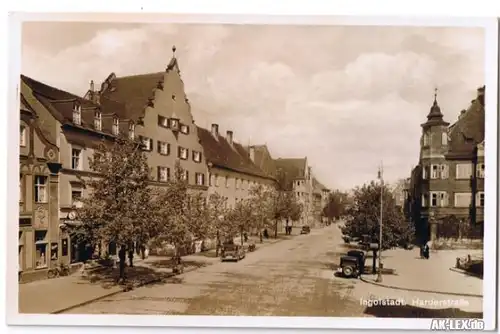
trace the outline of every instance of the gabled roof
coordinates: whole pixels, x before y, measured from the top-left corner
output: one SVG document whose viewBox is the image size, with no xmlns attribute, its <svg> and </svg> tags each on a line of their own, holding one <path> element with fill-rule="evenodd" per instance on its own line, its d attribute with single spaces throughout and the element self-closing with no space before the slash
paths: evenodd
<svg viewBox="0 0 500 334">
<path fill-rule="evenodd" d="M 254 164 L 258 167 L 268 175 L 273 177 L 276 176 L 276 166 L 275 162 L 271 156 L 269 151 L 266 145 L 253 145 L 247 148 L 248 151 L 251 147 L 254 151 Z"/>
<path fill-rule="evenodd" d="M 104 123 L 103 124 L 102 131 L 95 130 L 93 123 L 95 112 L 101 109 L 93 102 L 76 95 L 48 85 L 23 75 L 21 75 L 21 81 L 30 89 L 33 96 L 37 100 L 63 125 L 69 125 L 92 132 L 111 135 L 111 127 L 106 127 Z M 72 122 L 73 112 L 73 107 L 75 103 L 79 103 L 81 106 L 81 125 L 76 125 Z M 26 87 L 22 85 L 21 94 L 23 94 L 22 88 Z"/>
<path fill-rule="evenodd" d="M 106 110 L 105 104 L 116 104 L 120 105 L 120 109 L 114 108 L 121 118 L 137 121 L 141 117 L 150 100 L 154 98 L 155 90 L 163 86 L 163 83 L 165 74 L 174 69 L 178 71 L 178 65 L 177 60 L 174 56 L 167 67 L 166 71 L 118 77 L 113 73 L 110 74 L 103 85 L 100 92 L 100 102 Z"/>
<path fill-rule="evenodd" d="M 197 127 L 198 136 L 204 151 L 205 157 L 207 161 L 217 167 L 231 170 L 242 173 L 260 177 L 272 179 L 272 178 L 254 164 L 250 158 L 248 153 L 241 144 L 234 142 L 232 146 L 229 143 L 224 137 L 219 134 L 217 140 L 215 138 L 209 130 L 199 127 Z"/>
<path fill-rule="evenodd" d="M 449 131 L 450 140 L 449 147 L 449 154 L 471 153 L 474 149 L 474 145 L 478 144 L 484 140 L 485 130 L 485 109 L 480 99 L 477 98 L 471 102 L 471 104 L 467 110 L 462 114 L 457 122 L 450 126 Z"/>
<path fill-rule="evenodd" d="M 319 191 L 328 190 L 328 188 L 327 188 L 315 178 L 313 176 L 313 188 L 316 189 L 321 190 Z"/>
<path fill-rule="evenodd" d="M 280 170 L 286 174 L 287 178 L 291 180 L 296 179 L 300 179 L 305 177 L 307 158 L 290 158 L 282 159 L 284 158 L 279 158 L 275 160 L 275 164 L 278 172 L 280 172 Z"/>
</svg>

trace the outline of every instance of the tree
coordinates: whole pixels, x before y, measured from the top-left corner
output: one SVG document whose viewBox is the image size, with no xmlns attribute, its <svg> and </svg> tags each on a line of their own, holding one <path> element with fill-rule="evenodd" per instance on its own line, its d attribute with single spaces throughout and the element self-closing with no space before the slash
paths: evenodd
<svg viewBox="0 0 500 334">
<path fill-rule="evenodd" d="M 250 189 L 250 195 L 249 202 L 252 209 L 254 220 L 255 226 L 259 232 L 259 236 L 261 244 L 263 242 L 262 231 L 268 227 L 271 219 L 273 218 L 272 199 L 271 192 L 267 188 L 260 184 L 259 184 Z"/>
<path fill-rule="evenodd" d="M 145 154 L 140 148 L 140 144 L 125 138 L 118 138 L 112 143 L 102 143 L 89 160 L 90 169 L 99 176 L 82 179 L 86 188 L 91 192 L 91 196 L 86 196 L 81 198 L 82 206 L 76 210 L 82 224 L 79 229 L 80 237 L 93 247 L 103 242 L 108 244 L 113 242 L 125 249 L 133 242 L 139 243 L 149 239 L 155 232 L 155 226 L 151 223 L 152 214 L 152 192 L 148 185 L 150 173 Z M 124 268 L 120 265 L 120 278 L 123 279 L 125 275 Z"/>
<path fill-rule="evenodd" d="M 338 190 L 337 190 L 329 194 L 328 201 L 322 211 L 323 215 L 324 216 L 331 220 L 334 219 L 338 219 L 345 215 L 347 203 L 347 194 Z"/>
<path fill-rule="evenodd" d="M 345 224 L 342 228 L 342 233 L 351 237 L 363 238 L 366 234 L 370 238 L 372 242 L 378 242 L 379 238 L 379 229 L 381 185 L 373 182 L 354 189 L 353 204 L 347 211 L 347 219 Z M 409 238 L 413 238 L 413 229 L 410 223 L 406 222 L 403 214 L 396 205 L 395 200 L 391 191 L 386 185 L 383 189 L 383 208 L 382 249 L 387 249 L 403 245 Z"/>
<path fill-rule="evenodd" d="M 294 193 L 292 193 L 288 196 L 290 196 L 290 213 L 289 218 L 293 221 L 297 221 L 301 218 L 304 208 L 303 203 L 299 202 Z"/>
<path fill-rule="evenodd" d="M 220 245 L 220 239 L 221 235 L 227 233 L 228 228 L 227 218 L 226 220 L 227 212 L 227 199 L 219 194 L 215 193 L 209 196 L 208 203 L 208 217 L 210 229 L 208 235 L 212 237 L 216 237 L 216 256 L 219 257 Z"/>
<path fill-rule="evenodd" d="M 253 222 L 252 213 L 253 209 L 250 200 L 239 200 L 235 205 L 227 214 L 227 221 L 231 224 L 228 230 L 228 234 L 232 237 L 238 233 L 240 234 L 241 246 L 244 242 L 244 232 L 248 232 Z"/>
</svg>

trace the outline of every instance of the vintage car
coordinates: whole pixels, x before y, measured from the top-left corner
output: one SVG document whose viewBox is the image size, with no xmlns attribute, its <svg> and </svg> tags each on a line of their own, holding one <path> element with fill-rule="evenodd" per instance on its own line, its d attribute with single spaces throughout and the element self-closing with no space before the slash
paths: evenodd
<svg viewBox="0 0 500 334">
<path fill-rule="evenodd" d="M 344 256 L 340 257 L 340 265 L 337 271 L 347 278 L 351 278 L 355 277 L 356 278 L 360 277 L 360 275 L 364 273 L 366 256 L 364 251 L 360 250 L 351 250 Z"/>
<path fill-rule="evenodd" d="M 309 234 L 310 232 L 310 227 L 308 226 L 303 226 L 300 232 L 300 234 Z"/>
<path fill-rule="evenodd" d="M 245 252 L 243 246 L 238 245 L 233 243 L 226 243 L 222 245 L 221 254 L 221 261 L 230 260 L 238 261 L 244 258 L 245 256 Z"/>
</svg>

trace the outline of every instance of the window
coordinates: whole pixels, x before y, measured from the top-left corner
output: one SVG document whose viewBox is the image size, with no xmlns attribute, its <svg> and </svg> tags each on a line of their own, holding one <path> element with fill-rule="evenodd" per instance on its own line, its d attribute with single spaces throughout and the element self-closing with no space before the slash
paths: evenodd
<svg viewBox="0 0 500 334">
<path fill-rule="evenodd" d="M 201 152 L 193 151 L 193 159 L 194 161 L 199 163 L 200 161 L 201 163 Z"/>
<path fill-rule="evenodd" d="M 81 202 L 82 196 L 82 190 L 80 189 L 72 189 L 71 196 L 71 203 L 72 207 L 81 208 L 83 203 Z"/>
<path fill-rule="evenodd" d="M 178 157 L 184 160 L 187 160 L 188 156 L 188 149 L 181 147 L 179 147 L 178 150 Z"/>
<path fill-rule="evenodd" d="M 25 147 L 26 145 L 26 126 L 24 125 L 20 125 L 20 146 Z"/>
<path fill-rule="evenodd" d="M 75 170 L 81 170 L 82 168 L 82 160 L 81 158 L 82 154 L 82 150 L 77 148 L 72 148 L 72 166 L 71 168 Z"/>
<path fill-rule="evenodd" d="M 170 144 L 164 142 L 158 141 L 158 153 L 160 153 L 162 155 L 169 155 L 170 153 Z"/>
<path fill-rule="evenodd" d="M 246 180 L 242 179 L 244 180 L 241 180 L 241 189 L 245 189 L 246 185 Z"/>
<path fill-rule="evenodd" d="M 62 249 L 61 256 L 68 256 L 68 238 L 63 238 L 61 241 Z"/>
<path fill-rule="evenodd" d="M 47 202 L 47 176 L 44 176 L 38 175 L 36 176 L 35 177 L 35 186 L 34 184 L 35 190 L 34 188 L 35 194 L 35 202 L 39 203 L 43 203 Z"/>
<path fill-rule="evenodd" d="M 20 174 L 19 189 L 19 200 L 20 202 L 24 202 L 24 178 L 23 174 Z"/>
<path fill-rule="evenodd" d="M 485 176 L 485 164 L 483 163 L 479 163 L 477 166 L 477 177 L 480 178 L 484 178 Z"/>
<path fill-rule="evenodd" d="M 182 180 L 187 182 L 188 184 L 189 182 L 189 172 L 187 170 L 183 170 L 182 174 L 181 178 L 182 176 Z"/>
<path fill-rule="evenodd" d="M 448 206 L 448 196 L 447 192 L 441 191 L 432 191 L 434 192 L 430 192 L 430 206 L 433 207 L 444 207 Z"/>
<path fill-rule="evenodd" d="M 472 174 L 472 164 L 470 163 L 462 163 L 456 165 L 456 179 L 470 179 L 470 178 Z"/>
<path fill-rule="evenodd" d="M 184 134 L 189 134 L 189 126 L 182 124 L 180 128 L 180 132 Z"/>
<path fill-rule="evenodd" d="M 422 194 L 421 205 L 423 207 L 427 207 L 428 203 L 428 195 L 426 194 Z"/>
<path fill-rule="evenodd" d="M 135 124 L 131 123 L 130 125 L 129 123 L 129 138 L 130 140 L 134 140 L 135 138 Z"/>
<path fill-rule="evenodd" d="M 163 116 L 158 115 L 158 124 L 163 127 L 168 128 L 169 126 L 169 122 L 168 118 L 167 118 Z"/>
<path fill-rule="evenodd" d="M 441 136 L 442 136 L 442 145 L 445 146 L 448 144 L 448 134 L 445 132 L 443 132 Z"/>
<path fill-rule="evenodd" d="M 472 197 L 471 193 L 455 193 L 454 200 L 455 207 L 469 207 L 471 203 L 471 199 Z"/>
<path fill-rule="evenodd" d="M 163 182 L 167 182 L 170 176 L 169 169 L 170 168 L 159 166 L 158 169 L 158 181 Z"/>
<path fill-rule="evenodd" d="M 476 206 L 480 207 L 484 207 L 485 205 L 485 201 L 484 192 L 479 192 L 477 193 Z"/>
<path fill-rule="evenodd" d="M 76 102 L 73 108 L 73 123 L 77 125 L 81 125 L 81 106 L 77 103 Z"/>
<path fill-rule="evenodd" d="M 215 185 L 217 188 L 219 185 L 219 179 L 218 175 L 214 175 Z"/>
<path fill-rule="evenodd" d="M 449 175 L 449 166 L 445 164 L 441 164 L 440 167 L 440 175 L 441 179 L 448 179 Z"/>
<path fill-rule="evenodd" d="M 96 130 L 101 131 L 102 129 L 102 115 L 100 111 L 96 111 L 95 113 L 94 122 L 94 126 Z"/>
<path fill-rule="evenodd" d="M 196 184 L 199 185 L 204 185 L 205 181 L 204 183 L 204 176 L 206 176 L 202 173 L 196 173 Z"/>
<path fill-rule="evenodd" d="M 114 118 L 113 120 L 113 124 L 112 131 L 113 135 L 118 135 L 119 133 L 119 120 L 118 118 Z"/>
<path fill-rule="evenodd" d="M 428 174 L 428 169 L 429 167 L 424 165 L 423 167 L 422 165 L 422 179 L 428 179 L 429 175 Z"/>
<path fill-rule="evenodd" d="M 439 176 L 439 167 L 441 166 L 437 165 L 431 165 L 431 179 L 437 179 Z"/>
<path fill-rule="evenodd" d="M 143 148 L 143 150 L 147 151 L 151 151 L 152 149 L 153 143 L 152 139 L 146 137 L 142 137 L 141 135 L 141 141 Z"/>
<path fill-rule="evenodd" d="M 209 174 L 209 186 L 212 186 L 214 184 L 213 179 L 214 176 L 211 174 Z"/>
<path fill-rule="evenodd" d="M 43 231 L 35 231 L 35 243 L 36 255 L 35 259 L 36 261 L 36 265 L 35 265 L 37 269 L 47 267 L 47 231 L 45 230 Z"/>
<path fill-rule="evenodd" d="M 238 189 L 239 189 L 239 182 L 240 180 L 236 178 L 235 181 L 235 188 Z"/>
<path fill-rule="evenodd" d="M 225 187 L 228 188 L 229 186 L 229 178 L 227 175 L 225 178 Z"/>
<path fill-rule="evenodd" d="M 170 127 L 174 130 L 178 130 L 179 128 L 179 119 L 175 118 L 170 118 Z"/>
<path fill-rule="evenodd" d="M 423 136 L 423 146 L 429 146 L 430 144 L 430 137 L 428 133 L 424 133 Z"/>
</svg>

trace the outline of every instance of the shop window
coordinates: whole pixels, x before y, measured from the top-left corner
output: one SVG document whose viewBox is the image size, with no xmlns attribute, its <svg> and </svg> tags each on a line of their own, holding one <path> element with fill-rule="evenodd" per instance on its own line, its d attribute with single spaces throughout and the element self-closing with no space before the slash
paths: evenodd
<svg viewBox="0 0 500 334">
<path fill-rule="evenodd" d="M 47 266 L 47 231 L 35 231 L 35 249 L 36 269 L 48 267 Z"/>
<path fill-rule="evenodd" d="M 61 256 L 63 256 L 63 257 L 68 255 L 68 240 L 69 239 L 65 238 L 61 240 L 62 248 L 62 252 Z"/>
<path fill-rule="evenodd" d="M 51 261 L 57 261 L 58 259 L 58 243 L 56 242 L 52 243 L 51 244 Z"/>
</svg>

